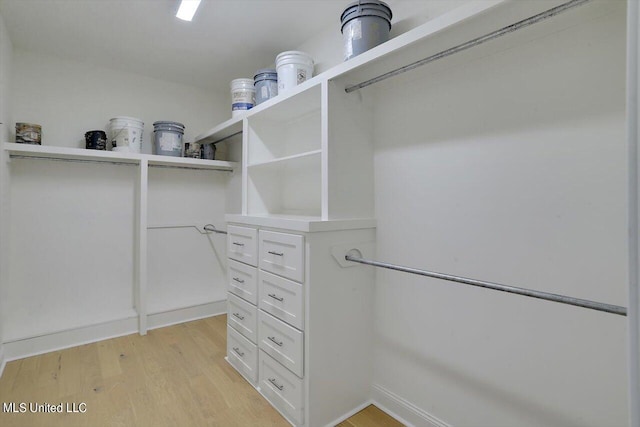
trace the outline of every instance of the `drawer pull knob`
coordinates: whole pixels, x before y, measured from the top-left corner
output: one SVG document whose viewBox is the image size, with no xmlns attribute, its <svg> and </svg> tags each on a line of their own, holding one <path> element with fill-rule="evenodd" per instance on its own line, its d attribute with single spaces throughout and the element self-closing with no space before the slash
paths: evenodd
<svg viewBox="0 0 640 427">
<path fill-rule="evenodd" d="M 278 342 L 275 338 L 276 337 L 272 337 L 270 336 L 267 338 L 275 344 L 281 347 L 283 346 L 283 342 L 282 341 Z"/>
<path fill-rule="evenodd" d="M 278 390 L 282 391 L 284 387 L 284 385 L 278 385 L 275 379 L 276 378 L 269 378 L 268 381 L 274 385 Z"/>
<path fill-rule="evenodd" d="M 283 297 L 279 297 L 274 294 L 268 294 L 268 296 L 272 298 L 281 302 L 285 299 Z"/>
<path fill-rule="evenodd" d="M 243 284 L 241 283 L 245 283 L 246 282 L 242 279 L 235 277 L 233 277 L 233 280 L 237 282 Z"/>
<path fill-rule="evenodd" d="M 285 254 L 281 252 L 269 251 L 268 251 L 268 253 L 276 256 L 282 256 Z"/>
<path fill-rule="evenodd" d="M 244 320 L 245 317 L 240 315 L 239 313 L 233 313 L 233 317 L 234 316 L 240 320 Z"/>
<path fill-rule="evenodd" d="M 244 355 L 245 353 L 240 351 L 238 347 L 233 347 L 233 349 L 240 357 L 244 357 Z"/>
<path fill-rule="evenodd" d="M 232 242 L 233 245 L 240 246 L 244 246 L 244 243 L 236 242 Z"/>
</svg>

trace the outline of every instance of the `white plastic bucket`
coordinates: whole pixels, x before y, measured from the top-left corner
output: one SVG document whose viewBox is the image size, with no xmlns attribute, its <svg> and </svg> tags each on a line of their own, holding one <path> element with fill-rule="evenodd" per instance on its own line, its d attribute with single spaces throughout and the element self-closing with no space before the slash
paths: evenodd
<svg viewBox="0 0 640 427">
<path fill-rule="evenodd" d="M 231 84 L 232 110 L 232 118 L 247 110 L 252 109 L 255 105 L 255 96 L 254 79 L 242 78 L 238 79 L 232 80 Z"/>
<path fill-rule="evenodd" d="M 178 157 L 182 156 L 183 143 L 182 141 L 185 127 L 182 123 L 167 121 L 158 121 L 153 123 L 154 129 L 154 142 L 156 154 L 159 155 Z"/>
<path fill-rule="evenodd" d="M 143 121 L 139 119 L 130 117 L 120 116 L 110 119 L 109 130 L 110 140 L 112 144 L 112 151 L 140 153 L 142 141 L 144 125 Z"/>
<path fill-rule="evenodd" d="M 285 51 L 276 56 L 276 65 L 278 80 L 278 93 L 291 89 L 309 79 L 313 76 L 314 62 L 311 56 L 303 52 L 297 51 Z"/>
</svg>

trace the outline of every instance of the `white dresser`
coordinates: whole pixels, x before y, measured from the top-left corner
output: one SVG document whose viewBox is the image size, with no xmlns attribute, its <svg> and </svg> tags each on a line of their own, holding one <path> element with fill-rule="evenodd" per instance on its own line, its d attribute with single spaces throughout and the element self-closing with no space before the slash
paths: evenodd
<svg viewBox="0 0 640 427">
<path fill-rule="evenodd" d="M 294 426 L 323 426 L 340 420 L 369 401 L 370 358 L 366 357 L 371 348 L 372 297 L 373 271 L 341 266 L 332 252 L 336 247 L 353 242 L 372 242 L 375 232 L 370 228 L 308 232 L 262 226 L 245 217 L 242 224 L 229 224 L 228 229 L 228 362 L 272 404 Z"/>
</svg>

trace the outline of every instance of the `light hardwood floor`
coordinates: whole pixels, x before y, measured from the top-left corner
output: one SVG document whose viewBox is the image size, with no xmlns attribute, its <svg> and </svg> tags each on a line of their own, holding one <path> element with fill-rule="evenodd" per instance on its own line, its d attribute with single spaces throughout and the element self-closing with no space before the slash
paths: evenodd
<svg viewBox="0 0 640 427">
<path fill-rule="evenodd" d="M 75 426 L 225 426 L 290 426 L 224 359 L 226 352 L 226 316 L 217 316 L 205 319 L 150 331 L 145 337 L 136 334 L 40 355 L 8 363 L 0 380 L 0 427 Z M 343 427 L 394 427 L 402 425 L 374 406 L 370 406 L 339 425 Z M 85 409 L 79 404 L 86 403 L 86 412 L 42 413 L 30 413 L 29 403 L 63 405 L 63 409 Z M 5 413 L 5 405 L 15 401 L 17 411 L 21 402 L 27 403 L 27 413 Z"/>
</svg>

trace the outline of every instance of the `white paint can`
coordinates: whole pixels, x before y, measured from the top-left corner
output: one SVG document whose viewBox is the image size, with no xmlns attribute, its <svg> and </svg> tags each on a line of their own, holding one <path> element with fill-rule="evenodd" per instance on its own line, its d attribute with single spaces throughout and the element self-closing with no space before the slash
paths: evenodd
<svg viewBox="0 0 640 427">
<path fill-rule="evenodd" d="M 241 78 L 239 79 L 232 80 L 231 84 L 232 110 L 232 117 L 235 117 L 243 112 L 252 108 L 255 106 L 255 96 L 254 79 Z"/>
<path fill-rule="evenodd" d="M 109 133 L 112 146 L 112 151 L 127 152 L 140 153 L 141 149 L 144 125 L 143 121 L 139 119 L 130 117 L 120 116 L 111 119 L 109 125 Z"/>
<path fill-rule="evenodd" d="M 276 56 L 276 64 L 278 83 L 278 93 L 291 89 L 309 79 L 313 76 L 314 62 L 311 56 L 306 53 L 298 51 L 285 51 Z"/>
</svg>

